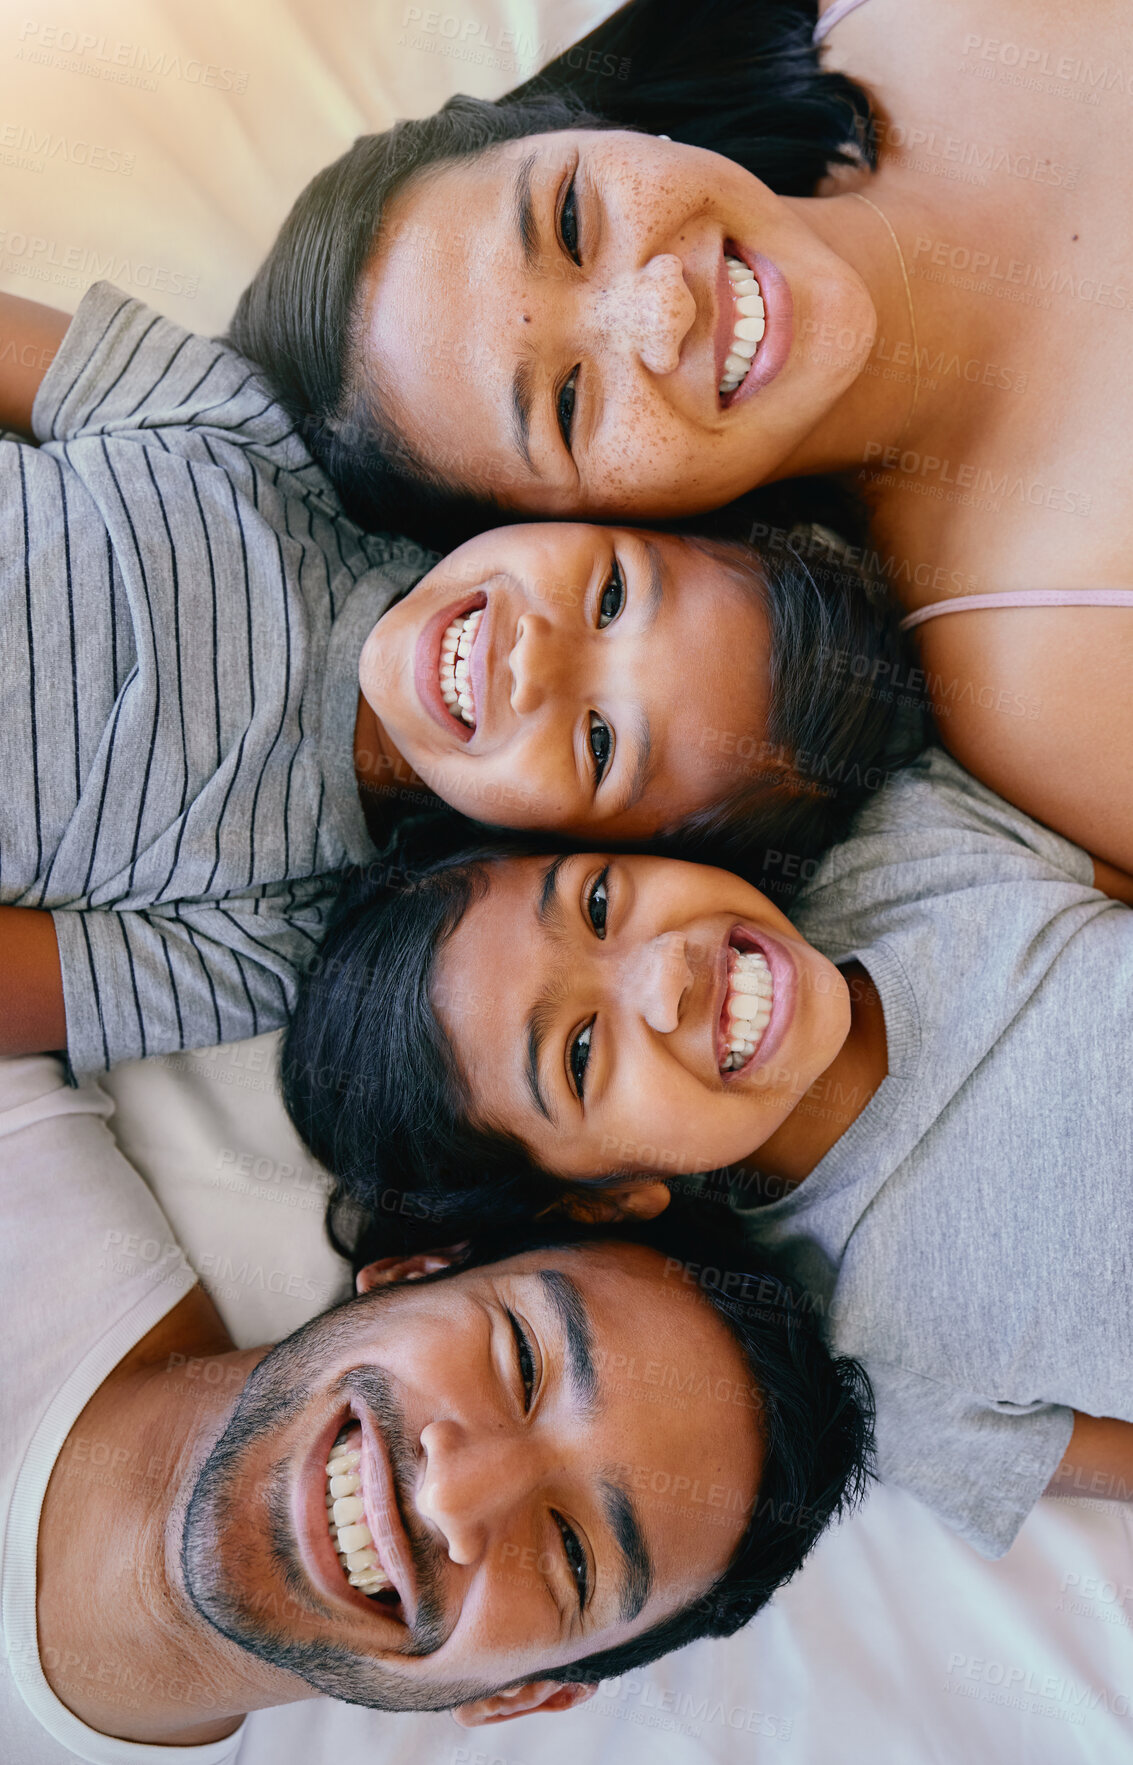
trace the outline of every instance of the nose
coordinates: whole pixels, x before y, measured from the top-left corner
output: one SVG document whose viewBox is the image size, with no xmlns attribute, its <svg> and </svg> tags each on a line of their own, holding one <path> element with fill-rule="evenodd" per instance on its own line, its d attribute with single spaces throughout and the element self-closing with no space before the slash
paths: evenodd
<svg viewBox="0 0 1133 1765">
<path fill-rule="evenodd" d="M 661 934 L 627 952 L 621 979 L 623 997 L 657 1033 L 669 1033 L 676 1029 L 680 1020 L 682 1003 L 693 979 L 686 940 L 680 932 Z"/>
<path fill-rule="evenodd" d="M 650 258 L 641 269 L 623 273 L 597 294 L 596 321 L 605 341 L 615 343 L 623 341 L 651 373 L 661 376 L 674 372 L 679 364 L 681 347 L 696 318 L 696 302 L 684 278 L 682 260 L 673 253 L 660 253 Z"/>
<path fill-rule="evenodd" d="M 450 1561 L 465 1566 L 481 1561 L 495 1526 L 519 1505 L 537 1470 L 537 1454 L 531 1439 L 514 1439 L 495 1429 L 478 1439 L 458 1420 L 447 1418 L 430 1423 L 421 1432 L 420 1439 L 425 1456 L 425 1470 L 414 1499 L 419 1513 L 442 1535 Z"/>
<path fill-rule="evenodd" d="M 561 680 L 564 646 L 554 644 L 550 623 L 539 613 L 525 611 L 517 622 L 515 638 L 508 660 L 512 680 L 510 703 L 517 716 L 531 715 L 562 686 Z"/>
</svg>

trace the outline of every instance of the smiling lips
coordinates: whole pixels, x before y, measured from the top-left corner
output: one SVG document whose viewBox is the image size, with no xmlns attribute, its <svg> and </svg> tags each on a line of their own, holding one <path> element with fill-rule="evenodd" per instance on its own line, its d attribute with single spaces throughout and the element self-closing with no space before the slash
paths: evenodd
<svg viewBox="0 0 1133 1765">
<path fill-rule="evenodd" d="M 476 727 L 476 710 L 469 663 L 471 652 L 483 614 L 482 607 L 466 614 L 458 615 L 445 630 L 441 643 L 439 667 L 439 682 L 442 700 L 451 715 L 471 729 Z"/>
<path fill-rule="evenodd" d="M 722 1075 L 733 1072 L 746 1065 L 755 1055 L 762 1041 L 772 1015 L 774 988 L 770 966 L 759 950 L 743 951 L 732 946 L 728 951 L 728 981 L 720 1019 L 720 1045 L 723 1051 L 719 1066 Z"/>
<path fill-rule="evenodd" d="M 349 1584 L 367 1595 L 381 1598 L 384 1605 L 399 1605 L 397 1590 L 381 1563 L 365 1513 L 360 1470 L 362 1432 L 358 1424 L 352 1424 L 339 1434 L 326 1466 L 327 1486 L 326 1502 L 328 1523 L 332 1541 Z"/>
<path fill-rule="evenodd" d="M 718 391 L 720 397 L 725 398 L 738 389 L 749 371 L 766 329 L 765 309 L 760 287 L 748 266 L 734 256 L 725 256 L 725 262 L 735 308 L 734 329 Z"/>
</svg>

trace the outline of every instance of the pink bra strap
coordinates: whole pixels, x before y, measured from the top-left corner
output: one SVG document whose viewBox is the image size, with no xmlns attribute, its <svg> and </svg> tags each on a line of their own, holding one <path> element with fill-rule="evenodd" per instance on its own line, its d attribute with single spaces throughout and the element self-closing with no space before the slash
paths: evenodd
<svg viewBox="0 0 1133 1765">
<path fill-rule="evenodd" d="M 865 2 L 865 0 L 833 0 L 833 2 L 818 21 L 813 34 L 812 40 L 816 45 L 821 43 L 835 26 L 847 15 Z"/>
<path fill-rule="evenodd" d="M 972 610 L 989 610 L 1034 607 L 1092 606 L 1133 608 L 1133 588 L 1065 589 L 1037 589 L 960 596 L 924 607 L 903 618 L 900 623 L 901 630 L 910 630 L 938 616 Z"/>
</svg>

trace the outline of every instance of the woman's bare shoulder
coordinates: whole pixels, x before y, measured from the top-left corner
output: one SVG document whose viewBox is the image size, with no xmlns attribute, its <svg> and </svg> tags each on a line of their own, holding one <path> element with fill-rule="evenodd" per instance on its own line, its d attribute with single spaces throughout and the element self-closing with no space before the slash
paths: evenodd
<svg viewBox="0 0 1133 1765">
<path fill-rule="evenodd" d="M 953 614 L 925 626 L 920 636 L 920 654 L 942 741 L 959 762 L 998 793 L 1093 854 L 1126 871 L 1133 870 L 1133 697 L 1128 690 L 1133 664 L 1133 609 L 1080 607 L 985 610 Z"/>
</svg>

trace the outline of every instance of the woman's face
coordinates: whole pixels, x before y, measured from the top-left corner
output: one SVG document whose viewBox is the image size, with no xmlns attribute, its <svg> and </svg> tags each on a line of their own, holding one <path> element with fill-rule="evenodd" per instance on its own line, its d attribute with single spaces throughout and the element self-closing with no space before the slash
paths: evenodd
<svg viewBox="0 0 1133 1765">
<path fill-rule="evenodd" d="M 768 631 L 759 593 L 693 544 L 673 536 L 582 525 L 539 524 L 494 530 L 469 541 L 437 566 L 376 624 L 362 652 L 359 684 L 401 757 L 443 800 L 477 820 L 616 841 L 641 840 L 717 801 L 746 774 L 753 779 L 767 761 Z"/>
<path fill-rule="evenodd" d="M 413 451 L 447 482 L 494 498 L 502 506 L 544 513 L 660 517 L 718 507 L 776 473 L 846 390 L 868 358 L 877 317 L 863 281 L 808 226 L 799 212 L 735 163 L 711 153 L 627 131 L 577 131 L 529 137 L 421 174 L 398 193 L 387 212 L 366 278 L 363 361 L 386 413 Z M 806 346 L 817 328 L 832 325 L 859 343 L 834 361 Z M 719 390 L 737 372 L 752 344 L 751 367 L 734 391 Z M 752 278 L 759 293 L 734 291 Z M 726 260 L 742 265 L 733 283 Z"/>
<path fill-rule="evenodd" d="M 783 1122 L 839 1051 L 851 1026 L 848 986 L 836 968 L 804 941 L 765 897 L 729 872 L 664 859 L 578 855 L 493 862 L 485 895 L 470 907 L 436 958 L 432 1003 L 477 1106 L 476 1121 L 515 1134 L 544 1167 L 564 1177 L 595 1178 L 649 1170 L 662 1175 L 734 1165 L 755 1151 Z"/>
</svg>

